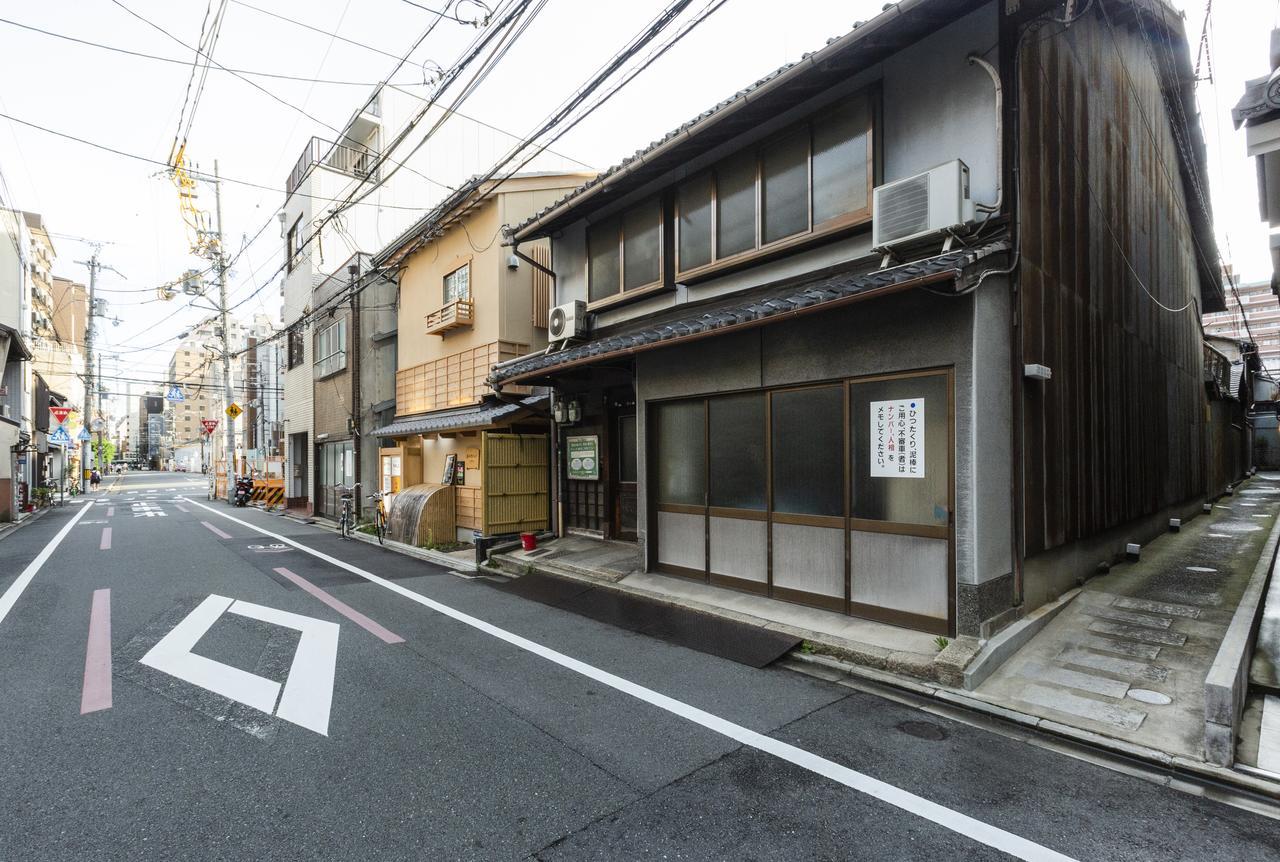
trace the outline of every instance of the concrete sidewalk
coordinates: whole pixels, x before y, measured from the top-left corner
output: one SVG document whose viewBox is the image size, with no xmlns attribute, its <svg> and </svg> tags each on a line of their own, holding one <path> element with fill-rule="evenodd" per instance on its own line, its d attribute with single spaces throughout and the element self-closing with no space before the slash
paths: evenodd
<svg viewBox="0 0 1280 862">
<path fill-rule="evenodd" d="M 1205 761 L 1205 679 L 1280 511 L 1280 474 L 1259 474 L 1213 505 L 1211 513 L 1143 547 L 1140 561 L 1115 566 L 1107 575 L 1088 580 L 1075 599 L 970 695 L 1001 707 L 1177 757 Z"/>
</svg>

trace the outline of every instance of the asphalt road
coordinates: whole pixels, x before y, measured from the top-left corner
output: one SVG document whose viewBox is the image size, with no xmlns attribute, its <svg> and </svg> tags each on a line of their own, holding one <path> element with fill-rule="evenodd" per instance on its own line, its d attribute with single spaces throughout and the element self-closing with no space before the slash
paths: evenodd
<svg viewBox="0 0 1280 862">
<path fill-rule="evenodd" d="M 1280 821 L 779 668 L 759 670 L 611 627 L 494 590 L 490 585 L 273 515 L 207 502 L 201 477 L 143 472 L 13 531 L 0 547 L 0 860 L 199 859 L 1005 859 L 1280 859 Z"/>
</svg>

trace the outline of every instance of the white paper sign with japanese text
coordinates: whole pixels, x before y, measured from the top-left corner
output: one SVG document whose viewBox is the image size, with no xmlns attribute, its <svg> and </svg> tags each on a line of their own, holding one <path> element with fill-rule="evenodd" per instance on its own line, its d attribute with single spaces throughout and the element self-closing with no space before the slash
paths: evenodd
<svg viewBox="0 0 1280 862">
<path fill-rule="evenodd" d="M 870 402 L 870 476 L 893 478 L 923 478 L 925 474 L 925 399 L 920 398 Z"/>
</svg>

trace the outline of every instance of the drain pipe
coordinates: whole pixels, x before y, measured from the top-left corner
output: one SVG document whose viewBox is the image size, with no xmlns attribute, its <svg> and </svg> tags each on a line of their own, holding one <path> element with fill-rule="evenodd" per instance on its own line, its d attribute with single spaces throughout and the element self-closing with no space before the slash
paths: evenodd
<svg viewBox="0 0 1280 862">
<path fill-rule="evenodd" d="M 1003 89 L 998 70 L 990 63 L 975 53 L 970 53 L 966 59 L 969 65 L 978 65 L 988 74 L 993 83 L 995 100 L 995 115 L 996 165 L 995 169 L 996 189 L 996 198 L 993 204 L 975 203 L 975 209 L 990 213 L 997 213 L 1001 211 L 1003 202 Z"/>
</svg>

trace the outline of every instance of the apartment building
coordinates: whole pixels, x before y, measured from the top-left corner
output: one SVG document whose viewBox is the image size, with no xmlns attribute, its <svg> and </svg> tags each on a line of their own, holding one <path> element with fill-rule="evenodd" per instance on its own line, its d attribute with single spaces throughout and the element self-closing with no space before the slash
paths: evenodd
<svg viewBox="0 0 1280 862">
<path fill-rule="evenodd" d="M 30 347 L 32 336 L 32 283 L 30 262 L 33 258 L 33 241 L 26 220 L 20 212 L 0 209 L 0 522 L 19 519 L 29 499 L 35 475 L 36 431 L 34 424 L 34 382 L 30 362 L 33 357 Z"/>
<path fill-rule="evenodd" d="M 1263 369 L 1280 379 L 1280 298 L 1273 292 L 1271 282 L 1267 280 L 1240 284 L 1237 289 L 1238 296 L 1228 291 L 1228 310 L 1203 315 L 1205 335 L 1220 336 L 1239 342 L 1252 342 L 1256 347 Z"/>
<path fill-rule="evenodd" d="M 176 386 L 183 394 L 183 400 L 166 402 L 164 427 L 167 438 L 163 445 L 162 458 L 192 470 L 198 470 L 213 463 L 215 456 L 220 459 L 225 457 L 225 423 L 232 421 L 225 415 L 223 369 L 220 353 L 222 345 L 220 316 L 211 316 L 191 329 L 176 348 L 169 362 L 167 378 L 171 387 Z M 233 352 L 245 344 L 242 325 L 233 318 L 229 318 L 229 342 Z M 218 419 L 218 433 L 210 437 L 204 433 L 202 419 Z M 237 363 L 232 362 L 233 389 L 237 394 L 235 375 Z"/>
</svg>

